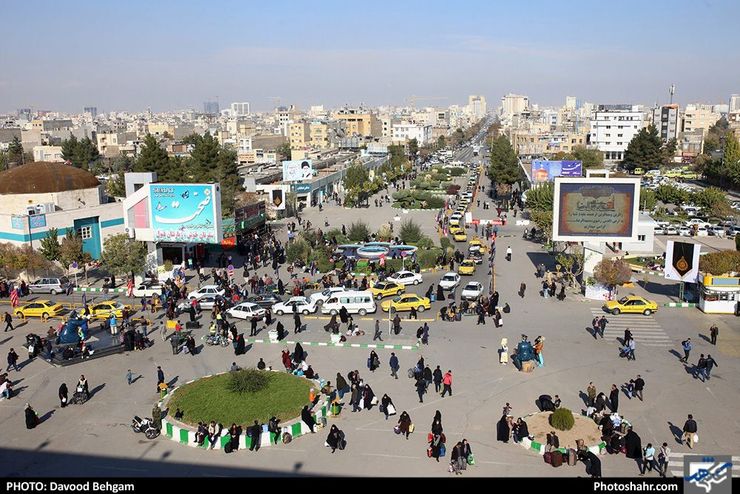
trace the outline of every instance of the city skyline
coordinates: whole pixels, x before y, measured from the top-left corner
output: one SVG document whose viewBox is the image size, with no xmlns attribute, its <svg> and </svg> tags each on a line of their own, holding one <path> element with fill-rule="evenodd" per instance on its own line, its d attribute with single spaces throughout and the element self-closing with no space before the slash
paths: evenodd
<svg viewBox="0 0 740 494">
<path fill-rule="evenodd" d="M 5 8 L 11 23 L 0 56 L 11 69 L 0 75 L 0 112 L 10 112 L 26 107 L 79 114 L 85 106 L 97 106 L 99 112 L 200 109 L 205 101 L 218 101 L 223 109 L 235 101 L 249 101 L 254 112 L 271 110 L 280 96 L 280 104 L 339 106 L 406 105 L 410 96 L 419 95 L 417 106 L 464 105 L 468 94 L 482 94 L 493 109 L 507 92 L 529 95 L 531 101 L 546 106 L 561 105 L 568 94 L 593 103 L 668 103 L 670 84 L 676 84 L 675 103 L 726 103 L 730 95 L 740 90 L 740 51 L 715 48 L 733 46 L 731 21 L 740 15 L 740 5 L 731 1 L 628 3 L 617 12 L 604 5 L 581 2 L 567 6 L 537 1 L 519 5 L 473 1 L 458 5 L 412 1 L 397 5 L 386 2 L 362 8 L 329 0 L 314 8 L 290 0 L 253 7 L 236 2 L 207 3 L 198 1 L 147 3 L 135 1 L 101 10 L 85 0 L 72 5 L 42 1 L 29 3 L 13 2 Z M 692 42 L 660 42 L 679 38 L 682 31 Z"/>
</svg>

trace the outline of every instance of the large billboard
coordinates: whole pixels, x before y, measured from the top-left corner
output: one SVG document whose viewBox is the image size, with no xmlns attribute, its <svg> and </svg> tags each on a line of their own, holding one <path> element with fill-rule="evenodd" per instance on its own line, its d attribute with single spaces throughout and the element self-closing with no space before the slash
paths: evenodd
<svg viewBox="0 0 740 494">
<path fill-rule="evenodd" d="M 695 283 L 698 277 L 699 267 L 700 245 L 686 242 L 667 241 L 666 246 L 665 266 L 664 273 L 666 279 Z"/>
<path fill-rule="evenodd" d="M 613 179 L 593 178 L 556 178 L 554 185 L 553 240 L 578 242 L 585 241 L 612 242 L 637 241 L 638 227 L 640 179 L 617 178 Z"/>
<path fill-rule="evenodd" d="M 295 160 L 291 161 L 282 161 L 283 177 L 283 181 L 298 181 L 310 179 L 314 176 L 313 164 L 311 160 Z"/>
<path fill-rule="evenodd" d="M 221 242 L 223 237 L 221 212 L 220 184 L 166 184 L 156 183 L 149 185 L 149 208 L 151 216 L 151 226 L 154 241 L 201 243 L 210 243 L 217 244 Z"/>
<path fill-rule="evenodd" d="M 552 181 L 557 177 L 582 177 L 582 161 L 570 160 L 551 161 L 547 160 L 541 160 L 537 159 L 532 161 L 531 166 L 531 177 L 533 182 L 545 182 Z"/>
<path fill-rule="evenodd" d="M 289 189 L 289 185 L 266 185 L 260 187 L 268 196 L 268 205 L 269 203 L 274 210 L 284 210 L 286 206 L 287 193 Z"/>
</svg>

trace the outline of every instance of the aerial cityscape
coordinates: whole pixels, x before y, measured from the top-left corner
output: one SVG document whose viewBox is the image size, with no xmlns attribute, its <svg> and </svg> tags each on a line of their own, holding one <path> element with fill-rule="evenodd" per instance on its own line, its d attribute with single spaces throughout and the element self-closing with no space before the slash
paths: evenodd
<svg viewBox="0 0 740 494">
<path fill-rule="evenodd" d="M 8 365 L 0 374 L 1 474 L 8 492 L 29 490 L 24 480 L 40 481 L 35 490 L 136 491 L 155 477 L 231 480 L 243 477 L 517 477 L 527 486 L 552 477 L 580 491 L 656 490 L 728 493 L 740 472 L 740 421 L 730 412 L 740 405 L 740 57 L 735 33 L 740 5 L 731 1 L 623 3 L 620 7 L 582 2 L 379 2 L 361 7 L 331 0 L 310 4 L 287 0 L 271 2 L 134 2 L 98 8 L 87 2 L 8 2 L 0 91 L 0 306 L 4 327 L 0 346 Z"/>
</svg>

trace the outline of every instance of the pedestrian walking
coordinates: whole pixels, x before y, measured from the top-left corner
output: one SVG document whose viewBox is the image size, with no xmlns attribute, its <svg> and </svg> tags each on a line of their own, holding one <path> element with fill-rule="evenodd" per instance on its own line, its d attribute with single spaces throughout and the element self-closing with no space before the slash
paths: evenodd
<svg viewBox="0 0 740 494">
<path fill-rule="evenodd" d="M 414 308 L 412 305 L 409 316 L 409 320 L 413 318 L 415 320 L 419 319 L 418 318 L 417 310 L 415 306 Z"/>
<path fill-rule="evenodd" d="M 661 476 L 664 477 L 666 476 L 670 454 L 671 450 L 666 442 L 664 442 L 661 447 L 658 454 L 658 471 Z"/>
<path fill-rule="evenodd" d="M 60 404 L 61 408 L 65 408 L 67 406 L 68 400 L 68 389 L 66 383 L 62 383 L 59 388 L 58 392 L 58 396 L 60 400 Z"/>
<path fill-rule="evenodd" d="M 166 341 L 167 337 L 167 329 L 164 321 L 160 321 L 160 335 L 163 342 Z"/>
<path fill-rule="evenodd" d="M 690 337 L 685 340 L 681 342 L 684 353 L 684 357 L 680 360 L 686 363 L 687 362 L 690 355 L 692 348 L 693 348 Z"/>
<path fill-rule="evenodd" d="M 704 354 L 700 354 L 697 364 L 693 367 L 692 372 L 693 377 L 700 379 L 705 383 L 705 374 L 706 360 Z"/>
<path fill-rule="evenodd" d="M 619 390 L 615 383 L 613 384 L 609 395 L 609 407 L 613 413 L 619 412 L 618 411 Z"/>
<path fill-rule="evenodd" d="M 508 246 L 506 250 L 506 260 L 510 262 L 511 262 L 512 256 L 512 250 L 510 246 Z"/>
<path fill-rule="evenodd" d="M 521 282 L 519 290 L 519 295 L 522 299 L 526 297 L 525 296 L 526 284 Z"/>
<path fill-rule="evenodd" d="M 642 377 L 638 374 L 634 382 L 634 393 L 640 401 L 643 401 L 643 392 L 645 384 L 645 382 Z"/>
<path fill-rule="evenodd" d="M 595 404 L 596 397 L 597 395 L 597 391 L 595 385 L 591 382 L 590 382 L 587 388 L 588 404 L 589 407 L 593 407 Z"/>
<path fill-rule="evenodd" d="M 19 370 L 18 365 L 17 367 L 18 355 L 13 348 L 11 348 L 8 353 L 7 357 L 7 361 L 8 365 L 5 372 L 9 372 L 11 367 L 12 366 L 17 373 Z"/>
<path fill-rule="evenodd" d="M 441 387 L 442 387 L 443 375 L 439 365 L 438 365 L 434 371 L 433 372 L 433 380 L 435 387 L 435 391 L 436 393 L 440 393 Z"/>
<path fill-rule="evenodd" d="M 660 468 L 655 457 L 655 448 L 649 442 L 643 451 L 642 471 L 639 475 L 643 476 L 646 470 L 652 472 L 654 466 L 656 471 L 660 471 Z"/>
<path fill-rule="evenodd" d="M 132 369 L 128 369 L 126 376 L 126 379 L 129 386 L 132 384 L 133 380 L 133 374 L 131 370 Z"/>
<path fill-rule="evenodd" d="M 710 337 L 711 343 L 712 345 L 716 345 L 718 333 L 719 332 L 718 328 L 716 324 L 713 324 L 710 328 Z"/>
<path fill-rule="evenodd" d="M 12 322 L 12 317 L 10 313 L 6 311 L 4 314 L 4 321 L 6 325 L 5 328 L 5 332 L 6 332 L 10 329 L 12 332 L 14 329 Z"/>
<path fill-rule="evenodd" d="M 165 381 L 165 376 L 163 371 L 161 368 L 161 366 L 157 366 L 157 387 L 156 391 L 160 393 L 160 385 L 164 383 Z"/>
<path fill-rule="evenodd" d="M 426 384 L 422 376 L 420 374 L 418 378 L 417 378 L 415 386 L 419 397 L 419 403 L 423 403 L 423 396 L 426 391 Z"/>
<path fill-rule="evenodd" d="M 715 361 L 711 355 L 712 354 L 708 354 L 705 360 L 704 373 L 706 380 L 709 380 L 710 378 L 711 371 L 714 366 L 718 366 L 717 362 Z"/>
<path fill-rule="evenodd" d="M 294 313 L 294 334 L 296 334 L 300 332 L 301 328 L 301 320 L 299 315 L 296 311 L 296 313 Z"/>
<path fill-rule="evenodd" d="M 609 322 L 604 315 L 599 320 L 598 322 L 599 332 L 603 340 L 604 336 L 606 326 Z"/>
<path fill-rule="evenodd" d="M 698 428 L 696 421 L 694 419 L 692 414 L 688 414 L 688 417 L 685 423 L 683 428 L 682 443 L 685 441 L 689 448 L 693 448 L 693 446 L 697 436 Z"/>
<path fill-rule="evenodd" d="M 257 326 L 258 318 L 257 316 L 253 316 L 250 321 L 250 336 L 256 336 L 257 332 Z"/>
<path fill-rule="evenodd" d="M 627 345 L 628 352 L 627 356 L 627 360 L 631 360 L 635 361 L 636 360 L 635 353 L 636 343 L 634 339 L 632 338 L 631 337 Z"/>
<path fill-rule="evenodd" d="M 397 357 L 393 351 L 391 355 L 389 362 L 389 366 L 391 370 L 391 376 L 395 378 L 395 379 L 399 379 L 397 373 L 400 367 L 398 358 Z"/>
<path fill-rule="evenodd" d="M 376 319 L 375 324 L 374 334 L 373 341 L 379 340 L 382 341 L 382 333 L 380 327 L 380 323 L 378 319 Z"/>
<path fill-rule="evenodd" d="M 452 382 L 452 371 L 448 370 L 444 375 L 442 380 L 443 388 L 442 392 L 441 397 L 444 397 L 447 392 L 452 397 L 452 388 L 451 390 Z"/>
</svg>

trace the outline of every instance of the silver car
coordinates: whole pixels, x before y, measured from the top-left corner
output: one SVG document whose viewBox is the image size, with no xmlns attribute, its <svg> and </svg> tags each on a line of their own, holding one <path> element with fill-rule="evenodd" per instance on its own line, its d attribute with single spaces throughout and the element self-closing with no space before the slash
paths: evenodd
<svg viewBox="0 0 740 494">
<path fill-rule="evenodd" d="M 69 284 L 68 278 L 64 277 L 58 278 L 42 278 L 28 285 L 29 291 L 31 293 L 49 293 L 53 295 L 65 293 Z"/>
</svg>

